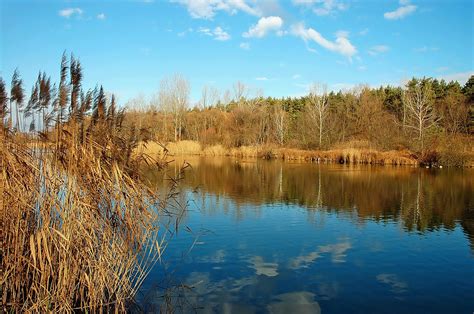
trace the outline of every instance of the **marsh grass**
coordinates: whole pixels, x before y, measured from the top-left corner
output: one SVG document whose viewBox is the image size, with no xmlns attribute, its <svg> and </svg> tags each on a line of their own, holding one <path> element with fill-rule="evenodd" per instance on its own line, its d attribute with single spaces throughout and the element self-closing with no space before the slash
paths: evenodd
<svg viewBox="0 0 474 314">
<path fill-rule="evenodd" d="M 371 148 L 367 144 L 355 143 L 347 143 L 329 150 L 307 150 L 277 147 L 269 145 L 265 146 L 246 146 L 226 148 L 221 145 L 202 147 L 199 142 L 189 141 L 181 141 L 174 143 L 168 143 L 165 150 L 160 144 L 139 144 L 137 151 L 148 154 L 154 157 L 159 157 L 166 153 L 175 156 L 197 155 L 198 156 L 226 156 L 242 158 L 280 159 L 290 161 L 299 161 L 324 163 L 365 164 L 396 165 L 404 165 L 417 166 L 419 162 L 413 153 L 406 150 L 399 150 L 381 151 Z"/>
<path fill-rule="evenodd" d="M 64 55 L 61 64 L 61 81 L 58 89 L 50 88 L 50 80 L 41 72 L 27 107 L 23 110 L 6 110 L 8 100 L 20 109 L 23 98 L 21 83 L 8 97 L 1 79 L 0 116 L 0 205 L 1 242 L 0 261 L 1 266 L 0 281 L 1 312 L 120 312 L 128 310 L 145 278 L 166 249 L 169 238 L 177 229 L 184 210 L 177 200 L 177 186 L 179 179 L 172 178 L 167 190 L 158 197 L 158 191 L 146 182 L 140 171 L 141 165 L 146 164 L 150 171 L 161 171 L 167 164 L 166 152 L 156 159 L 137 149 L 138 143 L 146 147 L 147 130 L 138 128 L 133 124 L 123 126 L 125 110 L 116 108 L 114 95 L 108 100 L 102 87 L 82 92 L 80 81 L 82 76 L 78 61 L 72 57 L 69 65 Z M 30 132 L 23 132 L 17 115 L 14 127 L 15 112 L 23 113 L 22 121 L 31 120 Z M 71 83 L 67 83 L 67 69 L 70 69 Z"/>
<path fill-rule="evenodd" d="M 1 134 L 0 166 L 2 244 L 1 259 L 2 268 L 1 283 L 2 311 L 18 311 L 57 312 L 79 310 L 110 310 L 121 311 L 127 308 L 146 276 L 166 247 L 166 235 L 175 214 L 167 211 L 167 203 L 175 194 L 173 186 L 163 200 L 157 199 L 153 190 L 136 178 L 139 176 L 112 159 L 108 159 L 97 153 L 98 144 L 84 145 L 72 150 L 64 145 L 47 145 L 33 149 L 26 143 L 12 135 Z"/>
</svg>

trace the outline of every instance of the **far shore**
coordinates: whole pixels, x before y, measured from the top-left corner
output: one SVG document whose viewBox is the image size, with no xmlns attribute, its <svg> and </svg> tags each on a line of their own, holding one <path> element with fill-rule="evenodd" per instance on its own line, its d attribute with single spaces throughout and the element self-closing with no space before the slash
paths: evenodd
<svg viewBox="0 0 474 314">
<path fill-rule="evenodd" d="M 171 142 L 161 145 L 154 142 L 141 143 L 137 149 L 141 152 L 149 155 L 153 157 L 157 157 L 166 154 L 170 156 L 205 156 L 245 158 L 266 159 L 277 159 L 287 161 L 322 163 L 357 164 L 389 165 L 396 166 L 411 166 L 442 167 L 446 165 L 436 160 L 436 153 L 432 153 L 431 159 L 422 160 L 422 157 L 415 153 L 408 150 L 391 150 L 383 151 L 367 147 L 355 147 L 349 143 L 346 147 L 342 146 L 327 150 L 308 150 L 271 146 L 250 146 L 232 147 L 228 148 L 220 145 L 205 146 L 195 141 L 180 141 L 176 142 Z M 474 167 L 474 153 L 463 155 L 463 165 L 466 167 Z"/>
</svg>

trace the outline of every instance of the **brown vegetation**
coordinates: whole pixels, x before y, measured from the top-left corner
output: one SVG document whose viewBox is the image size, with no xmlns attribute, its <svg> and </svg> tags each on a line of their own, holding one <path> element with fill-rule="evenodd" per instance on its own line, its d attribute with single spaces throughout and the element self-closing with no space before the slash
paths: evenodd
<svg viewBox="0 0 474 314">
<path fill-rule="evenodd" d="M 132 101 L 134 109 L 126 118 L 149 130 L 149 137 L 162 142 L 173 142 L 169 145 L 171 154 L 227 155 L 232 156 L 294 159 L 298 160 L 390 164 L 410 164 L 458 166 L 474 164 L 473 134 L 474 130 L 474 76 L 463 87 L 457 82 L 447 82 L 429 78 L 413 79 L 403 87 L 387 87 L 373 88 L 361 86 L 349 91 L 327 92 L 325 88 L 312 88 L 307 96 L 296 98 L 264 98 L 260 96 L 248 97 L 249 93 L 244 84 L 237 84 L 233 96 L 227 92 L 223 98 L 213 97 L 214 103 L 208 102 L 207 89 L 203 90 L 203 99 L 192 109 L 179 105 L 179 113 L 169 111 L 173 97 L 161 97 L 161 95 L 173 95 L 181 100 L 189 98 L 180 87 L 184 83 L 162 84 L 158 97 L 153 98 L 149 105 L 143 100 Z M 177 114 L 180 118 L 178 129 L 175 118 Z"/>
<path fill-rule="evenodd" d="M 23 98 L 21 84 L 17 74 L 12 88 L 10 115 L 3 80 L 0 89 L 0 186 L 1 248 L 0 255 L 2 312 L 125 311 L 148 273 L 165 249 L 169 225 L 175 216 L 169 212 L 168 201 L 174 197 L 174 184 L 163 199 L 158 199 L 154 190 L 150 189 L 141 178 L 138 166 L 144 162 L 158 170 L 163 163 L 142 154 L 132 153 L 136 147 L 140 130 L 133 126 L 122 126 L 124 112 L 116 110 L 114 98 L 107 99 L 102 88 L 84 93 L 80 86 L 81 79 L 80 65 L 73 57 L 69 64 L 64 57 L 61 66 L 61 81 L 57 92 L 52 88 L 46 75 L 40 74 L 29 102 L 24 111 L 20 111 Z M 34 133 L 19 132 L 27 119 L 41 130 Z M 71 83 L 65 82 L 70 68 Z"/>
<path fill-rule="evenodd" d="M 162 146 L 158 144 L 147 143 L 146 145 L 139 145 L 138 150 L 154 157 L 159 157 L 166 153 L 172 156 L 184 156 L 188 155 L 207 156 L 224 156 L 244 158 L 280 159 L 288 161 L 301 161 L 321 163 L 337 163 L 393 165 L 418 165 L 419 161 L 408 151 L 378 151 L 373 149 L 361 147 L 353 147 L 353 143 L 347 143 L 347 148 L 336 148 L 324 151 L 283 148 L 275 146 L 246 146 L 226 148 L 221 145 L 208 146 L 203 148 L 200 143 L 193 141 L 182 141 L 177 143 L 172 142 L 166 145 L 166 149 Z"/>
</svg>

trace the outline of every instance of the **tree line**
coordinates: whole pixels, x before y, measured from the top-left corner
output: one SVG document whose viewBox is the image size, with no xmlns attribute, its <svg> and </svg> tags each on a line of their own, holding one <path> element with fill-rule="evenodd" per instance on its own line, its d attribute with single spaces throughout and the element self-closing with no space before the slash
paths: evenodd
<svg viewBox="0 0 474 314">
<path fill-rule="evenodd" d="M 413 78 L 403 86 L 381 86 L 377 88 L 361 85 L 346 91 L 328 91 L 325 85 L 312 84 L 307 95 L 300 97 L 275 98 L 256 95 L 250 96 L 251 89 L 240 82 L 234 84 L 233 89 L 221 95 L 217 89 L 204 86 L 199 104 L 190 109 L 189 102 L 190 84 L 181 74 L 163 79 L 159 90 L 149 103 L 143 99 L 134 99 L 129 102 L 132 120 L 147 128 L 155 139 L 162 141 L 194 140 L 206 145 L 222 144 L 228 147 L 263 145 L 274 145 L 306 149 L 329 149 L 338 145 L 361 142 L 376 149 L 407 149 L 421 153 L 434 151 L 448 141 L 467 144 L 474 131 L 474 75 L 463 86 L 457 81 L 448 82 L 432 78 Z"/>
<path fill-rule="evenodd" d="M 474 75 L 463 86 L 457 81 L 448 82 L 432 78 L 413 78 L 403 86 L 381 86 L 377 88 L 361 85 L 349 90 L 329 91 L 324 84 L 312 84 L 306 96 L 280 98 L 264 97 L 241 82 L 234 83 L 231 90 L 220 93 L 216 88 L 205 86 L 198 104 L 191 108 L 190 101 L 190 82 L 179 74 L 162 79 L 157 92 L 148 103 L 142 98 L 131 99 L 124 108 L 118 108 L 114 95 L 106 95 L 102 86 L 85 90 L 82 85 L 82 65 L 71 53 L 70 59 L 63 53 L 60 69 L 60 81 L 58 85 L 52 83 L 46 73 L 40 72 L 28 98 L 19 73 L 15 69 L 8 94 L 4 80 L 0 77 L 0 124 L 5 131 L 35 133 L 45 136 L 55 133 L 57 137 L 61 137 L 60 126 L 65 124 L 74 142 L 80 144 L 92 137 L 104 145 L 117 134 L 126 130 L 130 145 L 119 147 L 129 155 L 138 142 L 151 139 L 163 142 L 186 140 L 197 141 L 205 145 L 221 144 L 227 147 L 270 145 L 303 149 L 315 149 L 324 150 L 347 144 L 368 146 L 379 150 L 407 149 L 422 155 L 441 149 L 466 149 L 474 131 Z"/>
</svg>

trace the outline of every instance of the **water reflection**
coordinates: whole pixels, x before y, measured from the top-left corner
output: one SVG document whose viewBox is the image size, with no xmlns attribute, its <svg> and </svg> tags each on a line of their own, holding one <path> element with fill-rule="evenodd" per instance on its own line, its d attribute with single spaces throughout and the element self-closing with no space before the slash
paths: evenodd
<svg viewBox="0 0 474 314">
<path fill-rule="evenodd" d="M 192 308 L 204 313 L 219 312 L 251 313 L 260 312 L 281 313 L 296 312 L 300 313 L 411 312 L 460 312 L 473 309 L 474 277 L 474 182 L 472 170 L 455 171 L 451 170 L 433 171 L 428 169 L 302 164 L 273 162 L 237 161 L 230 159 L 187 159 L 193 167 L 186 170 L 185 177 L 181 183 L 182 198 L 190 207 L 183 222 L 193 230 L 204 229 L 212 232 L 196 241 L 194 236 L 183 234 L 171 242 L 165 257 L 166 262 L 152 272 L 143 289 L 154 290 L 164 269 L 172 269 L 177 280 L 192 288 L 181 295 L 194 306 L 183 308 L 185 312 Z M 148 173 L 150 180 L 161 186 L 167 182 L 155 173 Z M 183 259 L 180 253 L 195 244 L 190 256 Z M 161 291 L 149 302 L 162 304 Z M 170 172 L 179 173 L 178 161 Z M 425 300 L 421 305 L 418 298 Z"/>
<path fill-rule="evenodd" d="M 184 187 L 191 189 L 200 195 L 198 206 L 207 214 L 229 213 L 229 202 L 221 202 L 223 197 L 232 199 L 236 206 L 233 216 L 237 219 L 243 219 L 245 215 L 259 216 L 261 207 L 256 207 L 253 213 L 241 209 L 246 205 L 279 204 L 294 204 L 305 207 L 310 210 L 319 209 L 344 213 L 363 223 L 365 219 L 380 221 L 400 220 L 406 230 L 423 232 L 440 228 L 452 230 L 459 221 L 472 241 L 474 230 L 474 171 L 469 169 L 461 170 L 437 170 L 396 167 L 378 167 L 346 165 L 297 164 L 262 161 L 244 161 L 221 158 L 187 158 L 192 167 L 187 170 L 183 183 Z M 213 204 L 208 202 L 207 194 L 217 195 Z M 163 178 L 150 175 L 151 181 L 160 182 Z M 176 174 L 181 161 L 173 164 Z"/>
<path fill-rule="evenodd" d="M 380 282 L 389 286 L 392 292 L 397 293 L 397 294 L 402 293 L 406 291 L 408 286 L 407 283 L 398 278 L 399 277 L 395 274 L 391 274 L 384 273 L 377 275 L 376 279 Z"/>
</svg>

